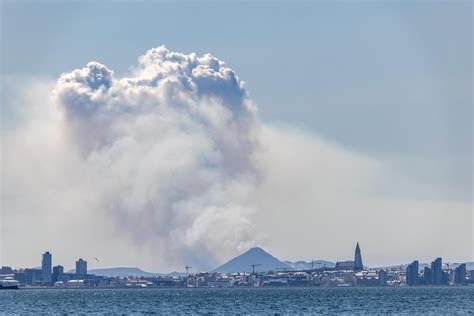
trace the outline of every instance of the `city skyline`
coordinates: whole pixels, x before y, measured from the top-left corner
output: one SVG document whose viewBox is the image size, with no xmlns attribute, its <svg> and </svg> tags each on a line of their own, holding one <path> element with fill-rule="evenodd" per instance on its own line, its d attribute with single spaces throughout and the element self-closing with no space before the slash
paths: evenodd
<svg viewBox="0 0 474 316">
<path fill-rule="evenodd" d="M 88 270 L 87 261 L 80 258 L 76 262 L 76 268 L 67 272 L 63 265 L 52 265 L 53 254 L 48 251 L 42 254 L 42 264 L 40 268 L 31 268 L 17 269 L 7 266 L 0 266 L 0 288 L 9 287 L 13 289 L 35 287 L 52 288 L 108 288 L 127 287 L 131 288 L 176 287 L 269 287 L 281 286 L 316 287 L 352 286 L 356 287 L 417 286 L 454 286 L 474 284 L 474 270 L 468 271 L 466 263 L 458 264 L 444 264 L 441 257 L 436 258 L 429 266 L 421 267 L 417 259 L 405 267 L 403 266 L 370 268 L 363 265 L 361 249 L 357 241 L 354 252 L 354 260 L 333 263 L 325 261 L 312 261 L 304 266 L 301 261 L 297 262 L 281 261 L 260 248 L 253 248 L 228 261 L 212 271 L 190 271 L 191 266 L 185 265 L 186 272 L 173 272 L 168 274 L 147 272 L 139 269 L 122 268 L 96 269 Z M 470 265 L 474 268 L 474 261 Z"/>
<path fill-rule="evenodd" d="M 413 261 L 430 262 L 439 256 L 461 262 L 474 261 L 474 226 L 472 192 L 472 51 L 471 4 L 463 2 L 381 3 L 284 2 L 239 4 L 143 2 L 139 4 L 90 2 L 76 3 L 2 1 L 1 50 L 1 144 L 0 264 L 30 266 L 46 248 L 62 263 L 80 253 L 83 259 L 100 258 L 96 266 L 137 266 L 150 271 L 174 271 L 188 264 L 204 271 L 255 246 L 263 247 L 280 259 L 309 261 L 315 257 L 335 261 L 353 252 L 354 239 L 363 245 L 364 265 L 379 266 Z"/>
<path fill-rule="evenodd" d="M 307 262 L 300 260 L 296 260 L 292 261 L 301 265 L 302 261 L 309 266 L 313 266 L 313 262 L 327 262 L 334 265 L 334 267 L 342 269 L 349 267 L 355 271 L 360 271 L 368 269 L 402 269 L 406 265 L 407 279 L 407 285 L 421 285 L 421 280 L 416 275 L 416 271 L 422 271 L 419 261 L 391 264 L 386 266 L 367 266 L 363 264 L 361 249 L 357 241 L 354 252 L 354 260 L 345 260 L 341 257 L 333 262 L 328 261 L 323 258 L 315 258 Z M 53 265 L 52 254 L 49 250 L 41 254 L 42 258 L 41 266 L 35 268 L 34 264 L 30 266 L 19 267 L 4 265 L 3 266 L 16 269 L 40 269 L 46 277 L 45 281 L 50 283 L 54 269 L 59 267 L 62 271 L 66 265 L 60 264 L 56 266 Z M 97 258 L 92 258 L 85 260 L 79 257 L 74 263 L 75 269 L 68 269 L 69 273 L 73 272 L 79 275 L 86 275 L 88 270 L 88 261 L 98 263 L 101 261 Z M 449 265 L 463 265 L 466 270 L 466 262 L 463 262 L 449 261 L 442 263 L 441 258 L 439 257 L 431 263 L 431 271 L 439 271 L 446 265 L 449 269 Z M 429 277 L 431 283 L 436 284 L 441 282 L 441 277 L 438 272 L 438 275 L 433 275 Z M 92 270 L 96 269 L 111 268 L 117 268 L 113 265 L 105 266 L 98 265 L 93 267 Z M 263 249 L 259 247 L 255 247 L 250 250 L 241 253 L 236 258 L 254 249 Z M 208 271 L 195 269 L 195 272 L 208 272 L 216 269 L 211 269 Z M 191 266 L 185 265 L 182 272 L 188 268 L 192 268 Z M 152 271 L 155 273 L 166 273 L 166 271 Z M 140 267 L 118 267 L 121 268 L 141 268 Z M 231 262 L 234 258 L 228 258 L 227 262 Z M 179 269 L 170 273 L 180 272 Z M 283 259 L 281 262 L 291 262 Z M 255 263 L 255 266 L 260 266 L 260 263 Z M 474 265 L 474 262 L 467 262 L 468 263 Z M 302 267 L 298 269 L 304 270 Z M 422 264 L 428 264 L 428 262 Z"/>
</svg>

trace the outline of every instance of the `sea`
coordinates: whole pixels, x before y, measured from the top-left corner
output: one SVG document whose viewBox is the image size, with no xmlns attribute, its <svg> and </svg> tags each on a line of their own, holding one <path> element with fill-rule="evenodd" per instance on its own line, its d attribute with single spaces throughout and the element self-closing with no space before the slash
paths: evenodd
<svg viewBox="0 0 474 316">
<path fill-rule="evenodd" d="M 243 314 L 266 315 L 317 315 L 321 314 L 336 315 L 379 315 L 383 314 L 402 315 L 474 315 L 474 287 L 426 287 L 402 288 L 388 287 L 386 288 L 165 288 L 131 289 L 27 289 L 0 291 L 0 314 L 82 314 L 111 315 L 120 314 L 201 315 L 228 315 Z"/>
</svg>

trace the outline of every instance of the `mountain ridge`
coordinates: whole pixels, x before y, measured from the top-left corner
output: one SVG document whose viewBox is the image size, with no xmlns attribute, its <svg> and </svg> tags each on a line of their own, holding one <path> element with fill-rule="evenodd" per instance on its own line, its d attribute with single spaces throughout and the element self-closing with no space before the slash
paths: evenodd
<svg viewBox="0 0 474 316">
<path fill-rule="evenodd" d="M 109 268 L 102 268 L 92 269 L 88 270 L 88 274 L 92 274 L 100 276 L 113 277 L 128 277 L 132 276 L 137 277 L 143 277 L 166 276 L 176 276 L 185 275 L 185 272 L 178 272 L 174 271 L 169 273 L 160 273 L 148 272 L 136 267 L 113 267 Z M 70 273 L 75 273 L 75 269 L 72 269 L 67 272 Z"/>
<path fill-rule="evenodd" d="M 325 268 L 331 268 L 335 267 L 336 264 L 334 262 L 325 260 L 315 260 L 312 262 L 310 261 L 308 262 L 301 260 L 297 261 L 283 261 L 284 263 L 288 265 L 292 268 L 296 270 L 308 270 L 314 268 L 314 269 Z"/>
<path fill-rule="evenodd" d="M 265 271 L 280 269 L 290 269 L 292 267 L 281 261 L 263 249 L 259 247 L 254 247 L 243 253 L 231 259 L 220 266 L 211 271 L 213 272 L 224 273 L 253 272 L 252 265 L 259 265 L 255 266 L 255 270 L 260 272 Z"/>
</svg>

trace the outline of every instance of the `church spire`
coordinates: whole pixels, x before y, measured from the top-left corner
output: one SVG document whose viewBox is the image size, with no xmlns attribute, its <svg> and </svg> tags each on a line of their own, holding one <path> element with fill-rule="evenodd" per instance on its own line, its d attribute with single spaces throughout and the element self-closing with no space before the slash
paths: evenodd
<svg viewBox="0 0 474 316">
<path fill-rule="evenodd" d="M 363 270 L 363 265 L 361 253 L 358 241 L 356 247 L 355 251 L 354 266 L 354 270 Z"/>
</svg>

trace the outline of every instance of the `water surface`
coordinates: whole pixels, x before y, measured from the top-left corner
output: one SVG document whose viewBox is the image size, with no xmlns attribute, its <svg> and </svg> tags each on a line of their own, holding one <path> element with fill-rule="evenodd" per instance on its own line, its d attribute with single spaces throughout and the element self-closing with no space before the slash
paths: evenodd
<svg viewBox="0 0 474 316">
<path fill-rule="evenodd" d="M 44 313 L 84 313 L 109 314 L 126 313 L 145 314 L 149 313 L 168 314 L 388 314 L 470 314 L 474 315 L 474 287 L 449 287 L 439 288 L 422 287 L 418 288 L 233 288 L 229 289 L 195 288 L 117 289 L 26 289 L 15 291 L 0 291 L 0 313 L 29 313 L 33 314 Z"/>
</svg>

